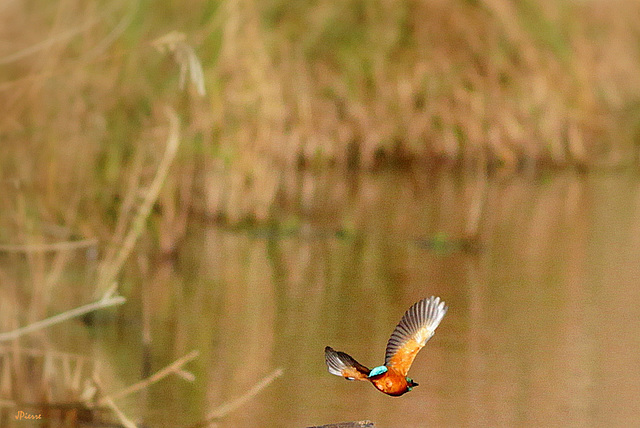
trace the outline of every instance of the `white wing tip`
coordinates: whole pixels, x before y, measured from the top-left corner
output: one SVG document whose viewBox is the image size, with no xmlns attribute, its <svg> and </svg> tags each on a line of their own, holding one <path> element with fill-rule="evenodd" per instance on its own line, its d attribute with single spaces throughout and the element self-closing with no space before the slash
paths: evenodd
<svg viewBox="0 0 640 428">
<path fill-rule="evenodd" d="M 430 298 L 426 299 L 427 301 L 426 313 L 428 322 L 426 327 L 433 332 L 434 332 L 442 320 L 444 316 L 448 311 L 448 307 L 443 300 L 439 297 L 431 296 Z"/>
</svg>

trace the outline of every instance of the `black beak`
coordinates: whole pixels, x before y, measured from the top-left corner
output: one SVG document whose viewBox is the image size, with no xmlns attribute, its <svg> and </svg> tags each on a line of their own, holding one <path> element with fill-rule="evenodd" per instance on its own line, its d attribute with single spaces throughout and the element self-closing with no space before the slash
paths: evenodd
<svg viewBox="0 0 640 428">
<path fill-rule="evenodd" d="M 411 385 L 409 386 L 414 387 L 420 385 L 416 382 L 412 380 L 411 383 Z"/>
</svg>

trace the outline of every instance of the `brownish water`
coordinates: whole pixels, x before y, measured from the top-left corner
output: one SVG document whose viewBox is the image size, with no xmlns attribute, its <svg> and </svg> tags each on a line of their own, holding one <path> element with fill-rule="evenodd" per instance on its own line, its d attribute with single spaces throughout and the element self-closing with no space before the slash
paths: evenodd
<svg viewBox="0 0 640 428">
<path fill-rule="evenodd" d="M 387 173 L 346 177 L 309 177 L 301 176 L 299 186 L 284 199 L 280 229 L 228 228 L 194 222 L 175 259 L 150 264 L 142 277 L 132 268 L 122 287 L 131 300 L 111 320 L 76 333 L 111 376 L 106 382 L 112 390 L 139 380 L 144 368 L 143 324 L 148 323 L 151 336 L 149 351 L 151 373 L 196 348 L 201 356 L 187 367 L 197 376 L 193 384 L 173 376 L 143 392 L 118 402 L 126 414 L 151 426 L 182 426 L 202 420 L 207 411 L 239 396 L 276 368 L 284 368 L 284 375 L 218 424 L 223 427 L 295 427 L 368 419 L 383 427 L 482 426 L 640 426 L 640 178 L 635 174 L 568 174 L 528 177 L 496 177 L 484 183 L 451 174 L 436 175 Z M 421 385 L 399 399 L 385 396 L 366 383 L 348 382 L 327 373 L 322 352 L 326 344 L 347 352 L 369 367 L 383 363 L 386 340 L 405 310 L 414 302 L 429 295 L 439 295 L 451 306 L 436 334 L 418 356 L 409 375 Z M 477 228 L 477 246 L 460 248 L 457 239 Z M 480 206 L 478 228 L 471 213 Z"/>
</svg>

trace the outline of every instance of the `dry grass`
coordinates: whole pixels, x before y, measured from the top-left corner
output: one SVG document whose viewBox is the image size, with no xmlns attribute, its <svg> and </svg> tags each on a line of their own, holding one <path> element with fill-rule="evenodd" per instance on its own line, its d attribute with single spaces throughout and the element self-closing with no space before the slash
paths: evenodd
<svg viewBox="0 0 640 428">
<path fill-rule="evenodd" d="M 24 194 L 35 194 L 22 209 L 33 215 L 31 227 L 63 223 L 77 234 L 107 239 L 112 235 L 117 211 L 131 175 L 144 182 L 148 168 L 156 164 L 161 139 L 154 127 L 166 102 L 174 106 L 186 124 L 184 145 L 160 199 L 164 214 L 159 241 L 168 252 L 180 241 L 186 214 L 191 207 L 235 221 L 248 217 L 267 220 L 284 183 L 278 171 L 301 165 L 338 165 L 369 168 L 389 163 L 437 160 L 516 167 L 525 164 L 600 166 L 628 165 L 636 159 L 640 86 L 639 25 L 640 6 L 633 2 L 511 1 L 506 0 L 397 2 L 350 0 L 338 4 L 326 0 L 301 4 L 278 0 L 193 1 L 143 5 L 136 2 L 88 2 L 60 0 L 42 7 L 14 1 L 3 6 L 1 28 L 0 125 L 5 150 L 0 161 L 0 181 Z M 25 239 L 10 233 L 0 232 L 0 242 L 24 244 Z M 20 210 L 11 192 L 0 202 L 12 213 Z M 171 55 L 157 53 L 155 47 L 168 49 Z M 19 219 L 2 218 L 13 227 Z"/>
</svg>

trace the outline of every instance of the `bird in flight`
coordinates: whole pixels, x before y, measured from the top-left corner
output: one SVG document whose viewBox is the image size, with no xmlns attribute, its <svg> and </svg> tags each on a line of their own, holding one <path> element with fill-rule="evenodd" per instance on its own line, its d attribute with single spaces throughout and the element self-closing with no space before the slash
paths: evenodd
<svg viewBox="0 0 640 428">
<path fill-rule="evenodd" d="M 411 379 L 407 374 L 418 352 L 434 334 L 437 328 L 448 309 L 444 302 L 438 297 L 431 296 L 416 303 L 407 310 L 391 335 L 386 347 L 385 364 L 370 369 L 362 365 L 349 355 L 343 352 L 337 351 L 327 345 L 325 349 L 325 360 L 329 373 L 351 380 L 370 381 L 379 391 L 392 396 L 400 396 L 409 391 L 418 384 Z"/>
</svg>

